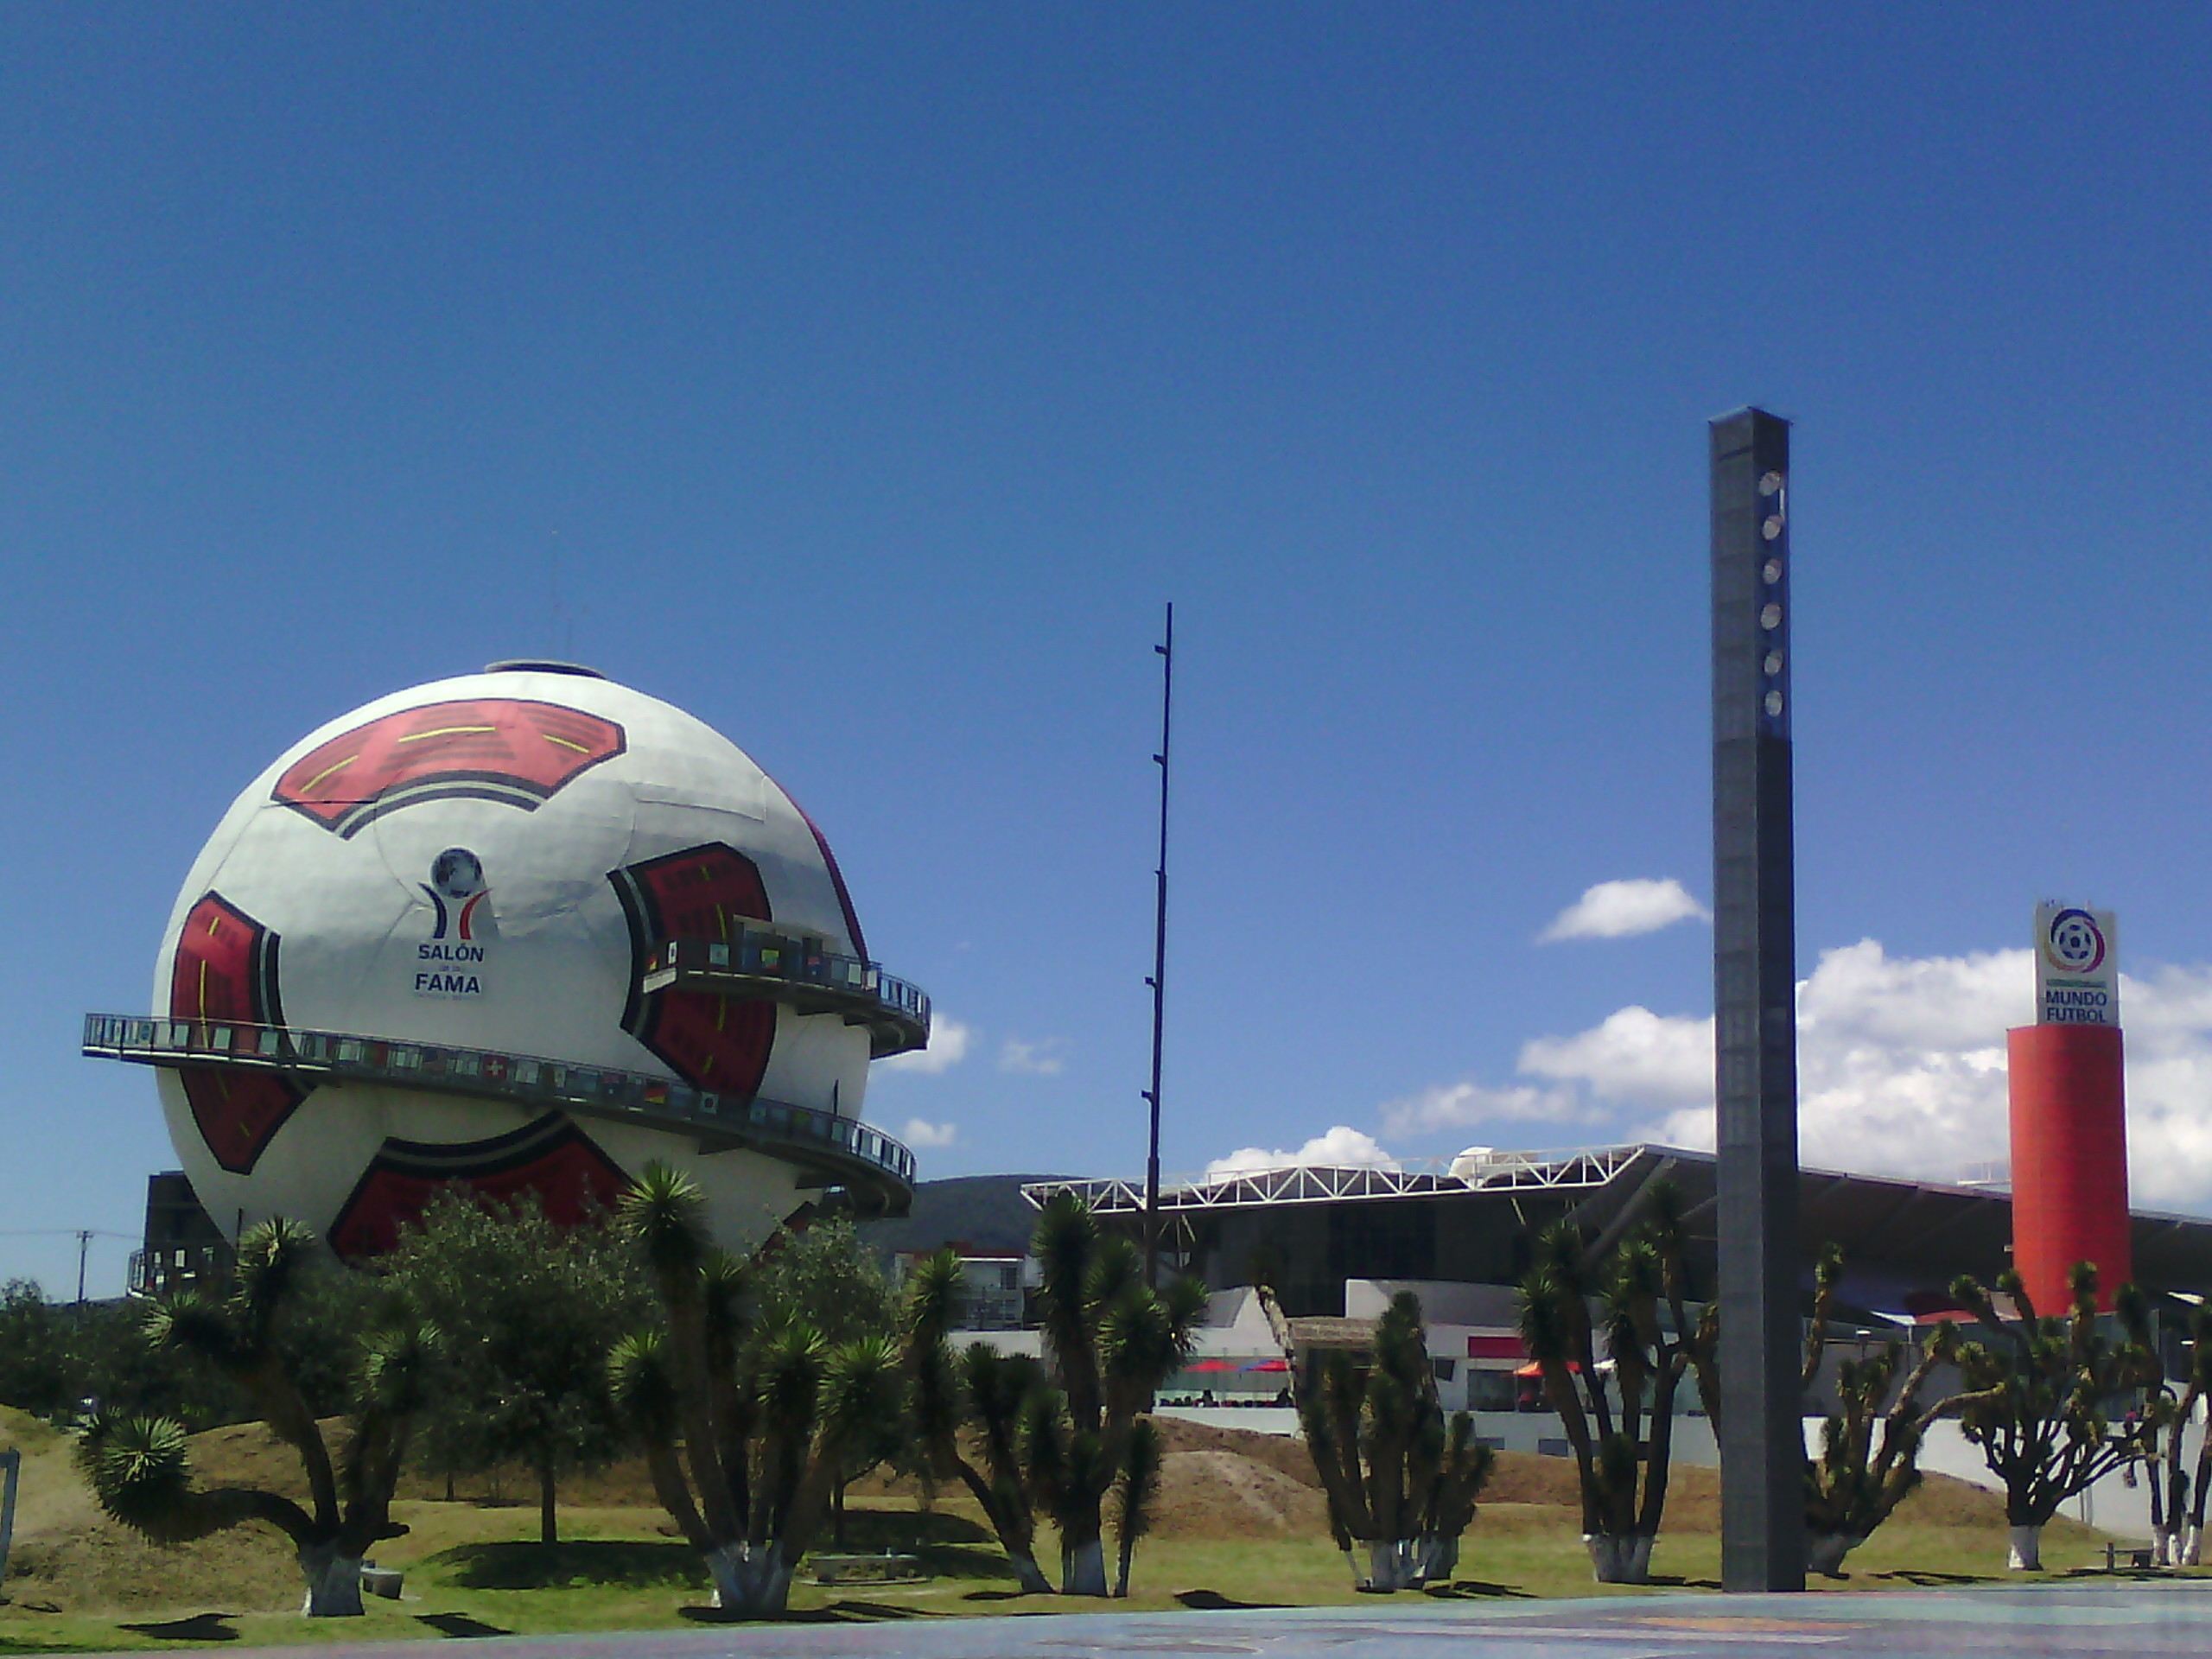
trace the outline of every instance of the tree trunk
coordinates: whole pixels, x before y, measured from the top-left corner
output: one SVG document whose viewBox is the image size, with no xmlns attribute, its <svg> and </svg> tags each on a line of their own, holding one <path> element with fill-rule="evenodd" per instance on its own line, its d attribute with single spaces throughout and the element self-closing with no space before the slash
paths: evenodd
<svg viewBox="0 0 2212 1659">
<path fill-rule="evenodd" d="M 1624 1581 L 1637 1584 L 1649 1583 L 1651 1557 L 1656 1541 L 1656 1533 L 1638 1533 L 1631 1535 L 1628 1548 L 1628 1576 Z"/>
<path fill-rule="evenodd" d="M 1039 1567 L 1032 1554 L 1008 1549 L 1008 1558 L 1023 1593 L 1050 1594 L 1053 1592 L 1050 1581 Z"/>
<path fill-rule="evenodd" d="M 1106 1598 L 1108 1592 L 1102 1540 L 1093 1537 L 1086 1541 L 1063 1545 L 1063 1578 L 1060 1593 Z"/>
<path fill-rule="evenodd" d="M 538 1465 L 541 1543 L 546 1547 L 558 1544 L 556 1468 L 553 1461 L 549 1458 L 541 1460 Z"/>
<path fill-rule="evenodd" d="M 308 1618 L 360 1617 L 363 1612 L 360 1582 L 361 1557 L 341 1553 L 336 1544 L 321 1544 L 302 1549 L 297 1558 L 307 1586 L 301 1613 Z"/>
<path fill-rule="evenodd" d="M 2043 1528 L 2039 1525 L 2013 1525 L 2009 1529 L 2008 1569 L 2018 1571 L 2040 1571 L 2040 1537 Z"/>
<path fill-rule="evenodd" d="M 1118 1540 L 1118 1553 L 1117 1573 L 1114 1592 L 1115 1599 L 1127 1599 L 1131 1572 L 1135 1538 L 1124 1531 Z"/>
<path fill-rule="evenodd" d="M 1649 1581 L 1650 1552 L 1654 1540 L 1649 1535 L 1630 1533 L 1594 1533 L 1583 1535 L 1596 1582 L 1642 1584 Z"/>
<path fill-rule="evenodd" d="M 1847 1533 L 1834 1532 L 1815 1532 L 1808 1535 L 1807 1544 L 1807 1567 L 1808 1572 L 1831 1577 L 1840 1576 L 1842 1564 L 1848 1554 L 1864 1541 L 1863 1538 Z"/>
<path fill-rule="evenodd" d="M 833 1548 L 840 1552 L 847 1548 L 846 1519 L 845 1509 L 846 1479 L 841 1477 L 833 1483 L 831 1492 L 831 1516 Z"/>
<path fill-rule="evenodd" d="M 1365 1587 L 1378 1592 L 1394 1592 L 1405 1586 L 1406 1578 L 1404 1554 L 1398 1540 L 1376 1539 L 1368 1541 L 1369 1566 Z"/>
<path fill-rule="evenodd" d="M 1414 1568 L 1409 1582 L 1416 1587 L 1448 1581 L 1456 1568 L 1460 1551 L 1460 1539 L 1439 1533 L 1424 1535 L 1414 1542 Z"/>
<path fill-rule="evenodd" d="M 784 1560 L 780 1544 L 772 1541 L 757 1548 L 744 1542 L 715 1548 L 707 1553 L 705 1560 L 715 1586 L 712 1605 L 733 1618 L 779 1618 L 786 1610 L 791 1568 Z"/>
</svg>

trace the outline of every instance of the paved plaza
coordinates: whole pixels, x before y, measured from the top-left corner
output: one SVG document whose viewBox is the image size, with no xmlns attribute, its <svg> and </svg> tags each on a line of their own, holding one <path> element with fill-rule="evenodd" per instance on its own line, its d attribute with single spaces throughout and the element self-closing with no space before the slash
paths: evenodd
<svg viewBox="0 0 2212 1659">
<path fill-rule="evenodd" d="M 900 1619 L 861 1623 L 800 1623 L 584 1637 L 486 1638 L 504 1659 L 1109 1659 L 1125 1655 L 1161 1659 L 1248 1654 L 1285 1659 L 1448 1659 L 1473 1651 L 1485 1659 L 1563 1659 L 1585 1653 L 1615 1659 L 1735 1659 L 1819 1652 L 1836 1659 L 1951 1659 L 1951 1656 L 2198 1656 L 2212 1651 L 2212 1580 L 1983 1587 L 1861 1594 L 1623 1597 L 1605 1599 L 1471 1603 L 1402 1599 L 1368 1608 L 1217 1610 L 1196 1612 Z M 420 1654 L 419 1643 L 385 1643 L 318 1646 L 331 1659 Z M 297 1655 L 302 1649 L 268 1649 L 267 1655 Z"/>
</svg>

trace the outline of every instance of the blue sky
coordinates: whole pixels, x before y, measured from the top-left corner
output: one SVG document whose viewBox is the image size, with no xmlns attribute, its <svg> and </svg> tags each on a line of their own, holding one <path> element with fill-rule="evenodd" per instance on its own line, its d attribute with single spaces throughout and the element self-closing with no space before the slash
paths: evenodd
<svg viewBox="0 0 2212 1659">
<path fill-rule="evenodd" d="M 1141 1167 L 1159 606 L 1177 602 L 1179 706 L 1166 1164 L 1186 1171 L 1240 1147 L 1293 1149 L 1338 1125 L 1401 1157 L 1662 1132 L 1694 1139 L 1710 938 L 1695 917 L 1632 938 L 1535 942 L 1594 883 L 1673 880 L 1707 900 L 1703 423 L 1748 401 L 1793 417 L 1802 970 L 1808 976 L 1808 1155 L 1933 1172 L 2002 1151 L 2001 1028 L 2026 1017 L 2029 908 L 2047 893 L 2117 907 L 2130 969 L 2139 1196 L 2212 1205 L 2212 895 L 2205 885 L 2212 238 L 2212 18 L 2199 8 L 1885 8 L 89 7 L 0 12 L 0 539 L 11 602 L 0 850 L 14 871 L 3 1009 L 10 1135 L 0 1271 L 73 1282 L 75 1227 L 129 1233 L 167 1144 L 147 1078 L 76 1057 L 81 1011 L 138 1005 L 175 885 L 229 798 L 287 742 L 373 695 L 512 654 L 572 655 L 692 709 L 742 743 L 803 799 L 836 844 L 874 947 L 969 1035 L 957 1065 L 877 1078 L 872 1119 L 952 1127 L 923 1173 Z M 100 1239 L 93 1286 L 113 1289 L 127 1244 Z"/>
</svg>

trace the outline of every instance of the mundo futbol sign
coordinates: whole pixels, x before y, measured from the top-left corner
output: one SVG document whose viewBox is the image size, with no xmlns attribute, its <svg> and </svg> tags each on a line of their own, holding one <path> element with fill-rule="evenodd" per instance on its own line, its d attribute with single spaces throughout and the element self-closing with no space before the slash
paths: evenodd
<svg viewBox="0 0 2212 1659">
<path fill-rule="evenodd" d="M 2116 1026 L 2120 1025 L 2115 922 L 2113 913 L 2046 902 L 2038 906 L 2036 916 L 2037 1023 Z"/>
</svg>

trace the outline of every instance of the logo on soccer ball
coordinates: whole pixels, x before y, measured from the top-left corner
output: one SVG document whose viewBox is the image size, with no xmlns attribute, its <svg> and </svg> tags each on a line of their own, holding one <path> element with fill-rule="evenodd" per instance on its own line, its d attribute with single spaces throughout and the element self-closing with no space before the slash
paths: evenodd
<svg viewBox="0 0 2212 1659">
<path fill-rule="evenodd" d="M 2052 966 L 2066 973 L 2086 974 L 2095 972 L 2106 960 L 2107 947 L 2104 935 L 2089 912 L 2076 907 L 2058 911 L 2051 918 L 2045 939 L 2045 953 Z"/>
<path fill-rule="evenodd" d="M 487 893 L 480 859 L 465 848 L 450 848 L 440 853 L 432 862 L 430 881 L 421 887 L 435 906 L 436 920 L 431 938 L 441 941 L 448 937 L 449 926 L 455 927 L 460 940 L 473 940 L 475 912 Z"/>
</svg>

